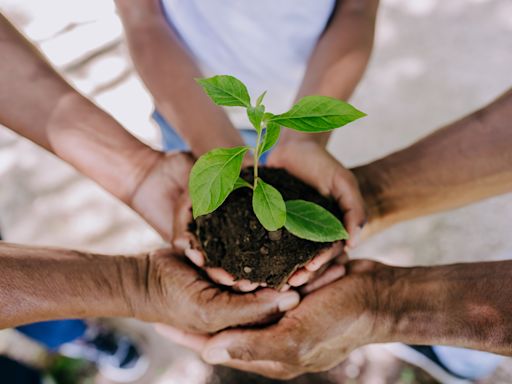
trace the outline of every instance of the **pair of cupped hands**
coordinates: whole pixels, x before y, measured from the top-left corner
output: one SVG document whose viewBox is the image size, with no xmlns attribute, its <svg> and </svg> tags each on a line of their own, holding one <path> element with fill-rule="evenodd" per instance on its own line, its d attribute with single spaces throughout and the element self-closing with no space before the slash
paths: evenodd
<svg viewBox="0 0 512 384">
<path fill-rule="evenodd" d="M 134 305 L 136 318 L 162 323 L 157 329 L 172 340 L 195 350 L 209 363 L 225 365 L 277 378 L 290 378 L 306 372 L 323 371 L 339 363 L 352 349 L 369 342 L 374 336 L 368 331 L 373 320 L 368 315 L 368 292 L 372 273 L 385 266 L 369 261 L 347 261 L 345 247 L 355 247 L 360 237 L 362 228 L 366 221 L 364 202 L 354 175 L 334 159 L 321 145 L 311 142 L 302 142 L 284 146 L 269 155 L 267 165 L 271 167 L 283 167 L 295 176 L 335 199 L 344 213 L 344 223 L 350 235 L 347 244 L 337 243 L 323 251 L 290 277 L 286 286 L 279 292 L 248 281 L 236 281 L 226 270 L 205 267 L 205 259 L 192 235 L 186 230 L 191 218 L 190 201 L 188 193 L 188 176 L 195 160 L 190 154 L 181 152 L 161 154 L 134 190 L 129 205 L 174 246 L 170 249 L 154 251 L 148 255 L 149 267 L 145 294 L 152 307 L 149 312 L 144 305 Z"/>
</svg>

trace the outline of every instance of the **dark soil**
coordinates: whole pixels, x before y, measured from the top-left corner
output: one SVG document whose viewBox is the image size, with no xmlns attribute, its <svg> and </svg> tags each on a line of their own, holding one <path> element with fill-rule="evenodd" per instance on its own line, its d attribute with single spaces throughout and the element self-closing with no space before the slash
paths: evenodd
<svg viewBox="0 0 512 384">
<path fill-rule="evenodd" d="M 321 250 L 327 247 L 332 243 L 323 243 L 313 242 L 296 237 L 283 228 L 274 232 L 269 232 L 263 228 L 253 212 L 252 205 L 252 190 L 248 188 L 241 188 L 231 193 L 222 206 L 214 212 L 199 218 L 191 224 L 190 228 L 196 235 L 207 256 L 207 266 L 214 267 L 221 267 L 239 279 L 247 279 L 253 282 L 267 283 L 269 287 L 280 287 L 296 269 L 304 265 Z M 315 189 L 292 176 L 283 169 L 269 168 L 259 168 L 259 175 L 266 182 L 277 188 L 283 196 L 284 200 L 302 199 L 316 203 L 327 209 L 341 219 L 342 215 L 336 203 L 331 199 L 321 196 Z M 242 170 L 242 177 L 252 183 L 252 168 Z"/>
</svg>

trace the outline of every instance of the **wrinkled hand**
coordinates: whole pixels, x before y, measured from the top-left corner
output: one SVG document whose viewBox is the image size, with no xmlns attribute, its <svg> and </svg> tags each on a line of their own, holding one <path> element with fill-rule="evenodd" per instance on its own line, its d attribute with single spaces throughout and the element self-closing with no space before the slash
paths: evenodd
<svg viewBox="0 0 512 384">
<path fill-rule="evenodd" d="M 163 323 L 176 327 L 182 330 L 201 334 L 217 332 L 226 328 L 241 325 L 260 323 L 267 321 L 280 313 L 295 307 L 300 299 L 296 292 L 279 293 L 270 289 L 264 289 L 254 293 L 246 294 L 240 294 L 221 289 L 202 276 L 188 261 L 185 257 L 169 249 L 164 249 L 153 252 L 138 259 L 137 275 L 140 281 L 134 288 L 135 294 L 129 295 L 130 304 L 134 317 L 145 321 Z"/>
<path fill-rule="evenodd" d="M 168 153 L 161 153 L 135 189 L 129 205 L 147 221 L 165 240 L 170 242 L 186 230 L 186 223 L 183 217 L 184 207 L 188 208 L 190 204 L 188 193 L 188 179 L 194 160 L 191 154 L 182 152 L 172 152 Z"/>
<path fill-rule="evenodd" d="M 293 175 L 318 189 L 321 194 L 334 196 L 344 214 L 344 223 L 350 236 L 348 243 L 349 247 L 356 247 L 362 228 L 366 222 L 365 204 L 358 187 L 358 182 L 351 172 L 345 168 L 322 146 L 315 142 L 302 140 L 277 147 L 270 155 L 268 159 L 268 166 L 285 168 Z M 302 268 L 295 272 L 288 281 L 289 286 L 299 287 L 320 277 L 331 261 L 343 253 L 343 246 L 341 242 L 336 242 L 332 247 L 321 252 Z M 198 266 L 203 267 L 205 263 L 204 256 L 197 241 L 192 234 L 183 231 L 175 245 L 184 250 L 188 257 Z M 230 274 L 219 268 L 207 268 L 208 274 L 217 283 L 234 287 L 239 290 L 248 292 L 255 289 L 260 285 L 246 280 L 236 282 Z M 342 276 L 345 269 L 341 266 L 334 269 L 330 269 L 330 280 L 322 279 L 327 282 Z"/>
<path fill-rule="evenodd" d="M 221 364 L 278 379 L 289 379 L 305 373 L 325 371 L 335 366 L 345 359 L 352 350 L 366 344 L 383 341 L 382 323 L 377 317 L 377 301 L 376 294 L 380 294 L 378 281 L 392 269 L 379 263 L 364 260 L 351 262 L 347 265 L 348 271 L 345 277 L 334 282 L 305 297 L 298 307 L 288 312 L 275 324 L 262 329 L 245 330 L 241 329 L 228 330 L 211 337 L 181 334 L 163 329 L 162 333 L 174 341 L 194 349 L 202 355 L 206 362 L 213 364 Z"/>
<path fill-rule="evenodd" d="M 357 245 L 361 231 L 366 222 L 365 204 L 356 179 L 352 173 L 341 165 L 323 146 L 316 142 L 309 140 L 297 140 L 284 144 L 278 145 L 268 158 L 268 166 L 284 168 L 291 174 L 314 187 L 322 194 L 326 196 L 332 196 L 337 202 L 344 215 L 344 224 L 350 236 L 347 245 L 352 248 Z M 290 282 L 291 286 L 299 286 L 315 278 L 318 270 L 340 254 L 340 244 L 338 243 L 328 252 L 323 252 L 310 261 L 305 267 L 299 270 L 291 277 Z"/>
</svg>

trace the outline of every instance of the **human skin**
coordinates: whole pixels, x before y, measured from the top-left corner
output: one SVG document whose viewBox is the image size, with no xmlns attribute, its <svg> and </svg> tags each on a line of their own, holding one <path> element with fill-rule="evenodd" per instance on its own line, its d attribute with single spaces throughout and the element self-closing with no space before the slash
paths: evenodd
<svg viewBox="0 0 512 384">
<path fill-rule="evenodd" d="M 294 310 L 290 311 L 274 325 L 260 330 L 228 330 L 212 337 L 179 335 L 178 341 L 197 350 L 207 362 L 226 365 L 272 377 L 286 379 L 305 373 L 326 370 L 338 364 L 355 348 L 370 343 L 397 342 L 428 345 L 449 345 L 482 350 L 512 356 L 512 304 L 509 288 L 512 277 L 512 261 L 472 263 L 430 267 L 399 268 L 367 260 L 358 260 L 345 264 L 346 276 L 308 294 Z M 369 207 L 370 221 L 367 227 L 367 236 L 401 221 L 460 206 L 512 191 L 512 91 L 508 91 L 488 106 L 433 133 L 409 147 L 367 165 L 354 169 Z"/>
<path fill-rule="evenodd" d="M 331 21 L 317 44 L 308 64 L 304 78 L 296 98 L 297 100 L 308 95 L 322 95 L 344 100 L 349 99 L 363 75 L 371 54 L 379 0 L 346 0 L 337 2 Z M 268 166 L 285 168 L 293 175 L 316 187 L 323 194 L 333 196 L 344 213 L 344 223 L 350 236 L 347 245 L 353 248 L 359 243 L 362 229 L 367 221 L 363 199 L 358 187 L 357 181 L 353 174 L 333 158 L 325 149 L 331 133 L 307 134 L 291 130 L 284 130 L 278 143 L 268 160 Z M 314 260 L 290 279 L 290 285 L 298 286 L 314 277 L 319 264 L 318 260 Z M 313 175 L 321 174 L 323 178 L 318 178 Z"/>
<path fill-rule="evenodd" d="M 137 212 L 170 243 L 175 235 L 174 217 L 178 215 L 179 207 L 187 198 L 188 176 L 194 160 L 188 153 L 165 153 L 154 150 L 134 137 L 110 116 L 72 88 L 46 61 L 34 47 L 0 13 L 0 83 L 2 87 L 0 94 L 0 123 L 44 148 L 62 159 L 93 180 Z"/>
<path fill-rule="evenodd" d="M 243 140 L 223 109 L 213 103 L 194 79 L 202 77 L 200 70 L 181 43 L 173 30 L 169 26 L 163 13 L 159 0 L 115 0 L 116 5 L 123 24 L 127 41 L 136 70 L 150 92 L 159 111 L 172 125 L 189 146 L 193 154 L 197 157 L 212 149 L 220 147 L 231 147 L 244 145 Z"/>
<path fill-rule="evenodd" d="M 7 328 L 40 321 L 71 318 L 110 317 L 133 317 L 144 321 L 164 323 L 192 332 L 209 333 L 237 325 L 263 322 L 297 305 L 300 296 L 295 292 L 281 293 L 268 289 L 245 295 L 222 290 L 200 275 L 184 256 L 169 248 L 136 255 L 104 255 L 54 248 L 30 247 L 0 242 L 0 328 Z"/>
<path fill-rule="evenodd" d="M 151 94 L 158 109 L 190 146 L 192 153 L 197 156 L 217 147 L 229 147 L 244 145 L 240 136 L 229 120 L 224 110 L 212 103 L 194 79 L 202 76 L 196 64 L 181 44 L 174 31 L 169 27 L 158 0 L 142 0 L 135 2 L 128 0 L 116 0 L 116 4 L 123 23 L 132 58 L 138 73 Z M 378 2 L 374 0 L 364 1 L 345 0 L 338 3 L 332 19 L 318 43 L 310 59 L 304 79 L 297 97 L 319 94 L 347 100 L 364 72 L 372 47 L 375 18 Z M 276 146 L 276 155 L 269 158 L 269 165 L 287 168 L 292 174 L 307 181 L 307 175 L 300 171 L 300 165 L 311 160 L 329 162 L 333 160 L 324 148 L 329 134 L 307 135 L 284 132 L 280 142 L 294 145 Z M 329 189 L 331 178 L 318 187 L 322 193 L 336 195 L 341 208 L 345 213 L 344 223 L 352 239 L 349 244 L 354 246 L 365 220 L 364 204 L 353 175 L 340 165 L 332 177 L 339 181 L 339 188 Z M 299 286 L 314 278 L 322 267 L 342 251 L 340 243 L 318 255 L 291 277 L 289 283 L 294 286 Z M 180 230 L 182 234 L 174 244 L 182 249 L 197 266 L 204 267 L 205 259 L 193 235 Z M 257 288 L 259 284 L 246 280 L 235 282 L 233 276 L 218 268 L 207 268 L 210 277 L 219 283 L 247 291 Z M 318 143 L 315 153 L 304 160 L 301 140 Z M 180 227 L 185 229 L 191 217 L 188 207 L 179 215 L 182 220 Z M 246 164 L 252 162 L 248 156 Z M 296 164 L 290 165 L 294 158 Z"/>
</svg>

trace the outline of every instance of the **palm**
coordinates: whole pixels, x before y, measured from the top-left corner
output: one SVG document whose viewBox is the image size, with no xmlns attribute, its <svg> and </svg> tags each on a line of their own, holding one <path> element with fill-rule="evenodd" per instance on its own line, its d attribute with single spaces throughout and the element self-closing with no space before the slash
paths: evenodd
<svg viewBox="0 0 512 384">
<path fill-rule="evenodd" d="M 170 242 L 183 227 L 185 225 L 183 217 L 187 210 L 188 192 L 188 176 L 193 163 L 193 158 L 189 153 L 174 152 L 162 155 L 135 191 L 130 206 L 138 213 L 166 240 Z"/>
</svg>

